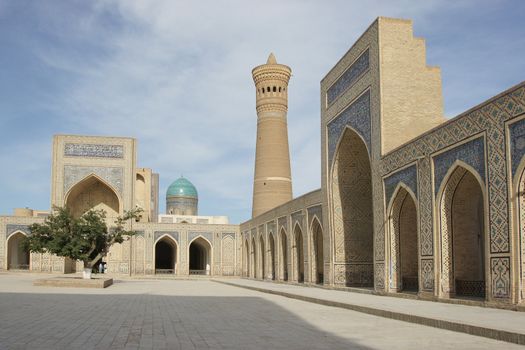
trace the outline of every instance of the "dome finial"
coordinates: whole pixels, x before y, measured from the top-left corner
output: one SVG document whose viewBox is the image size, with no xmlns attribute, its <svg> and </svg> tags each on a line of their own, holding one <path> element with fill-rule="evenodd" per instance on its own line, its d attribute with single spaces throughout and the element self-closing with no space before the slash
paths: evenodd
<svg viewBox="0 0 525 350">
<path fill-rule="evenodd" d="M 272 53 L 271 52 L 267 60 L 267 64 L 277 64 L 277 62 L 274 54 Z"/>
</svg>

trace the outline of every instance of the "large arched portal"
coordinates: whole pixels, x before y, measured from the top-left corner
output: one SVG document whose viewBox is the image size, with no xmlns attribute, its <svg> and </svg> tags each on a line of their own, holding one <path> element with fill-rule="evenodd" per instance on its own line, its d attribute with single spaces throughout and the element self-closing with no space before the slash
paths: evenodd
<svg viewBox="0 0 525 350">
<path fill-rule="evenodd" d="M 7 258 L 8 264 L 7 268 L 10 270 L 29 270 L 30 266 L 30 252 L 24 248 L 22 243 L 26 236 L 23 232 L 16 232 L 9 237 L 7 242 L 8 250 L 8 254 Z"/>
<path fill-rule="evenodd" d="M 189 264 L 190 274 L 202 274 L 211 275 L 211 246 L 209 242 L 201 237 L 199 237 L 191 242 L 189 249 Z"/>
<path fill-rule="evenodd" d="M 440 295 L 445 297 L 458 296 L 476 297 L 485 298 L 485 273 L 484 242 L 485 238 L 484 197 L 480 181 L 466 168 L 458 166 L 450 175 L 442 193 L 440 206 L 441 226 L 441 286 Z"/>
<path fill-rule="evenodd" d="M 104 182 L 93 174 L 75 185 L 69 192 L 66 199 L 66 205 L 72 212 L 73 216 L 78 217 L 87 211 L 91 209 L 97 210 L 101 209 L 105 211 L 107 217 L 115 217 L 119 215 L 120 211 L 120 204 L 119 199 L 114 190 Z"/>
<path fill-rule="evenodd" d="M 315 263 L 312 264 L 313 277 L 312 281 L 317 284 L 324 284 L 323 247 L 323 234 L 321 226 L 318 220 L 315 218 L 313 221 L 311 228 L 312 235 L 313 249 L 313 256 L 311 261 Z"/>
<path fill-rule="evenodd" d="M 177 246 L 175 242 L 171 239 L 167 237 L 162 237 L 155 245 L 155 274 L 176 274 Z"/>
<path fill-rule="evenodd" d="M 350 129 L 346 129 L 340 141 L 334 160 L 332 171 L 331 186 L 334 241 L 334 280 L 337 285 L 356 286 L 373 286 L 373 226 L 371 169 L 368 151 L 364 142 L 357 133 Z"/>
<path fill-rule="evenodd" d="M 269 260 L 270 278 L 275 281 L 275 270 L 276 272 L 275 263 L 276 265 L 275 256 L 275 245 L 273 235 L 273 233 L 269 233 L 268 239 L 269 241 L 269 256 L 270 262 Z"/>
<path fill-rule="evenodd" d="M 405 291 L 418 292 L 418 246 L 417 211 L 414 196 L 403 187 L 399 187 L 391 206 L 389 218 L 390 262 L 389 275 L 389 289 L 394 292 Z"/>
<path fill-rule="evenodd" d="M 281 280 L 286 281 L 288 281 L 288 269 L 287 248 L 287 237 L 286 233 L 283 228 L 280 233 L 280 262 Z"/>
<path fill-rule="evenodd" d="M 295 249 L 294 247 L 295 252 L 295 256 L 296 276 L 297 282 L 302 283 L 304 282 L 304 256 L 303 241 L 303 237 L 302 232 L 298 224 L 295 228 L 294 233 L 295 243 L 294 241 Z"/>
</svg>

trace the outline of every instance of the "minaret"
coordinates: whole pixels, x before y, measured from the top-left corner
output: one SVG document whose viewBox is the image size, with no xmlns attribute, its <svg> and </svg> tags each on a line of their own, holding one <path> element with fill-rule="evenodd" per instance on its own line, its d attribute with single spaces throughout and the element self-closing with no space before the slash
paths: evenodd
<svg viewBox="0 0 525 350">
<path fill-rule="evenodd" d="M 288 66 L 277 63 L 275 56 L 271 53 L 268 58 L 267 63 L 256 67 L 251 71 L 256 88 L 257 131 L 256 152 L 253 197 L 252 217 L 255 217 L 292 199 L 292 187 L 287 128 L 288 83 L 291 75 L 291 70 Z"/>
</svg>

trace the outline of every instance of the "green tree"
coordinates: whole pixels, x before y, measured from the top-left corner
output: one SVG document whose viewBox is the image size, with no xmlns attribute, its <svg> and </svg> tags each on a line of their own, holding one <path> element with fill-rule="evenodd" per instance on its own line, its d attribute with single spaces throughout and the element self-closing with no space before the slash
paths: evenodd
<svg viewBox="0 0 525 350">
<path fill-rule="evenodd" d="M 126 223 L 131 220 L 139 220 L 142 208 L 133 209 L 116 218 L 114 227 L 108 228 L 106 221 L 106 214 L 104 210 L 89 210 L 79 217 L 74 217 L 69 209 L 65 207 L 55 207 L 53 213 L 47 217 L 43 224 L 37 223 L 30 225 L 31 235 L 26 238 L 23 244 L 28 251 L 39 253 L 50 253 L 59 256 L 82 261 L 85 268 L 91 269 L 96 262 L 106 255 L 112 244 L 123 242 L 125 238 L 135 235 L 136 231 L 126 230 Z"/>
</svg>

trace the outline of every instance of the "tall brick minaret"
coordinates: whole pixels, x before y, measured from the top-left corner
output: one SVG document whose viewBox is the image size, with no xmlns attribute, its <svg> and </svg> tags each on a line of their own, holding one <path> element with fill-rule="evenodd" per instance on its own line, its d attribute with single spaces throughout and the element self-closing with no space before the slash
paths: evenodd
<svg viewBox="0 0 525 350">
<path fill-rule="evenodd" d="M 292 199 L 292 187 L 289 152 L 287 126 L 288 84 L 291 74 L 291 68 L 285 65 L 278 64 L 273 53 L 268 56 L 267 63 L 256 67 L 251 71 L 256 88 L 257 131 L 256 152 L 253 196 L 252 217 L 255 217 Z"/>
</svg>

